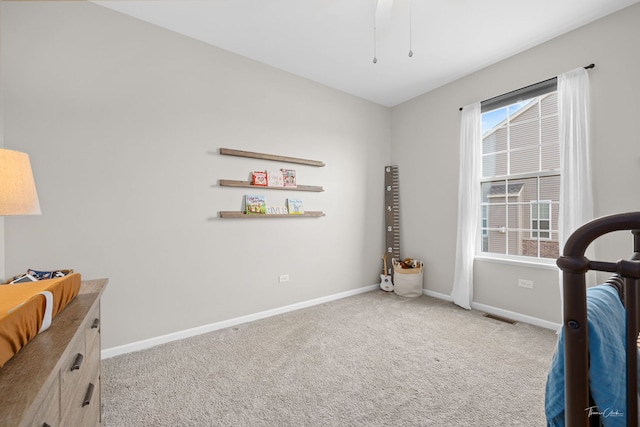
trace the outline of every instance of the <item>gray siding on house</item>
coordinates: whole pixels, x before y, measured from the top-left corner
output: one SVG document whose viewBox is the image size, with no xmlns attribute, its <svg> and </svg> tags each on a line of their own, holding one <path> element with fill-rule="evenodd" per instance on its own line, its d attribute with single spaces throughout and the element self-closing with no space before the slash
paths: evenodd
<svg viewBox="0 0 640 427">
<path fill-rule="evenodd" d="M 483 160 L 482 176 L 488 178 L 505 178 L 483 183 L 483 191 L 482 203 L 486 205 L 486 227 L 483 231 L 483 251 L 504 254 L 538 256 L 538 248 L 546 241 L 540 255 L 546 257 L 557 256 L 557 231 L 558 217 L 560 174 L 559 133 L 557 111 L 557 92 L 540 97 L 524 106 L 484 135 L 482 144 Z M 532 232 L 532 202 L 550 203 L 551 230 L 549 234 L 543 232 L 539 241 L 537 232 Z M 538 173 L 550 172 L 549 176 L 530 176 Z M 549 219 L 546 215 L 541 219 Z"/>
</svg>

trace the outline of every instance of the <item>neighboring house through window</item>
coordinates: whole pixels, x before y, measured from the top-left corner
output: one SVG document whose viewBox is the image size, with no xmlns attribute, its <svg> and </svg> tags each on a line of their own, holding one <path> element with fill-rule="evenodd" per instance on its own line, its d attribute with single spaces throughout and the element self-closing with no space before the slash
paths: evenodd
<svg viewBox="0 0 640 427">
<path fill-rule="evenodd" d="M 543 82 L 540 87 L 524 88 L 526 97 L 508 98 L 493 105 L 482 103 L 482 117 L 481 230 L 482 254 L 508 257 L 557 258 L 559 254 L 558 217 L 560 186 L 560 160 L 557 95 L 555 81 L 551 84 Z"/>
</svg>

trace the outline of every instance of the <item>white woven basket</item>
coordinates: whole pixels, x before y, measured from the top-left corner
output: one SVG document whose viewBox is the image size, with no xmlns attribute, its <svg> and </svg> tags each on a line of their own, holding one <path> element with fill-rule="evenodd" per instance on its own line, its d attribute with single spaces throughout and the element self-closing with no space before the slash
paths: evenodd
<svg viewBox="0 0 640 427">
<path fill-rule="evenodd" d="M 423 295 L 423 271 L 424 269 L 422 261 L 414 260 L 413 261 L 414 268 L 402 268 L 399 264 L 398 260 L 392 259 L 394 274 L 393 278 L 394 292 L 400 296 L 409 297 L 417 297 Z"/>
</svg>

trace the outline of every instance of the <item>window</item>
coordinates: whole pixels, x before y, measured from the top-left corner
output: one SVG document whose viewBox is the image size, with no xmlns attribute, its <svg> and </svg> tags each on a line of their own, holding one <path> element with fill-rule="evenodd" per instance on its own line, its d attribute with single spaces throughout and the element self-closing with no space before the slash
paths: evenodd
<svg viewBox="0 0 640 427">
<path fill-rule="evenodd" d="M 484 252 L 488 251 L 488 218 L 489 216 L 488 205 L 481 205 L 481 216 L 482 214 L 481 222 L 482 244 L 482 251 Z"/>
<path fill-rule="evenodd" d="M 526 95 L 534 95 L 523 98 L 521 93 L 514 96 L 503 98 L 501 102 L 486 101 L 491 110 L 482 105 L 482 130 L 481 225 L 482 253 L 511 257 L 557 258 L 559 253 L 558 230 L 558 213 L 560 186 L 560 161 L 557 98 L 555 79 L 552 86 L 548 81 L 545 88 L 535 88 Z"/>
<path fill-rule="evenodd" d="M 542 239 L 550 239 L 550 232 L 551 214 L 551 201 L 542 201 L 538 202 L 532 202 L 530 215 L 531 219 L 531 238 L 537 238 L 538 236 Z"/>
</svg>

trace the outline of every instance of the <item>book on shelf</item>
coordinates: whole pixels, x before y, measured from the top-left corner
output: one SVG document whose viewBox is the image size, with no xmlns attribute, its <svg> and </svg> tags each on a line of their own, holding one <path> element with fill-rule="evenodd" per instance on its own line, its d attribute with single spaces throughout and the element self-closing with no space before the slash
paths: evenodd
<svg viewBox="0 0 640 427">
<path fill-rule="evenodd" d="M 296 171 L 292 169 L 282 169 L 284 183 L 284 187 L 295 187 L 297 186 L 296 181 Z"/>
<path fill-rule="evenodd" d="M 268 170 L 267 173 L 267 178 L 268 186 L 277 187 L 284 187 L 284 178 L 282 170 Z"/>
<path fill-rule="evenodd" d="M 266 214 L 266 200 L 265 196 L 259 195 L 245 195 L 245 214 Z"/>
<path fill-rule="evenodd" d="M 267 186 L 268 184 L 268 179 L 267 172 L 263 171 L 253 171 L 252 174 L 252 184 L 258 186 Z"/>
<path fill-rule="evenodd" d="M 287 199 L 287 206 L 289 214 L 303 214 L 304 210 L 302 200 L 298 199 Z"/>
</svg>

